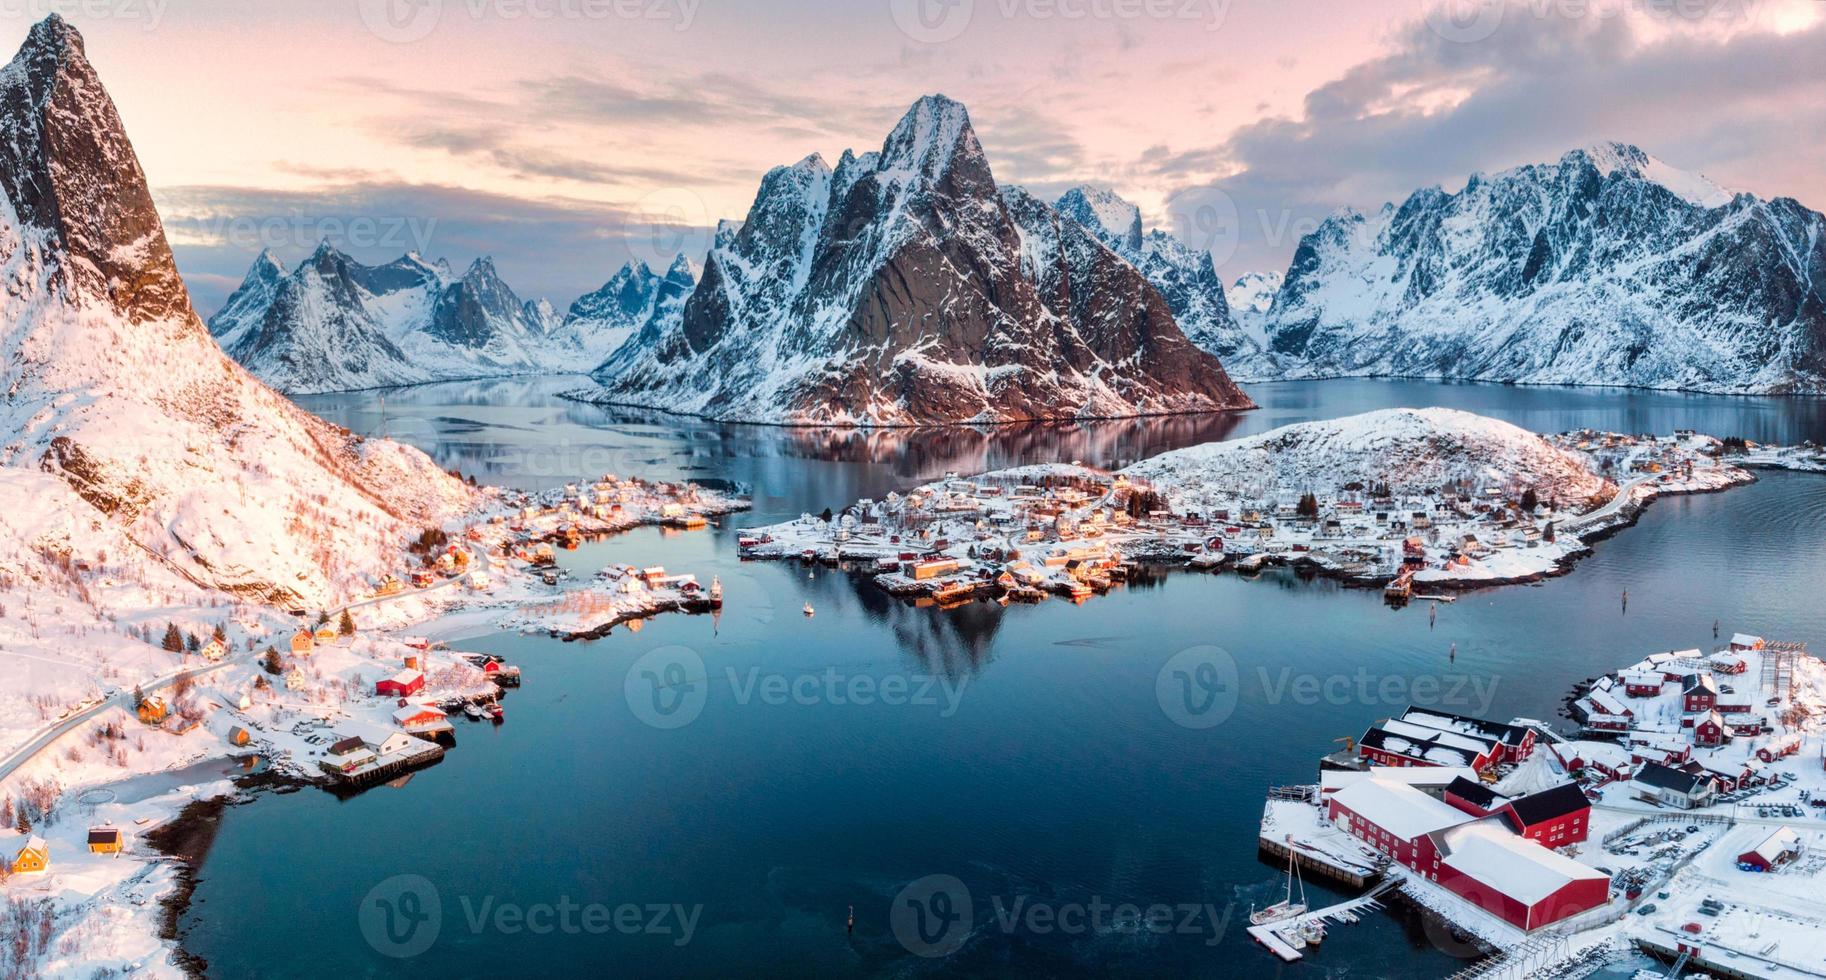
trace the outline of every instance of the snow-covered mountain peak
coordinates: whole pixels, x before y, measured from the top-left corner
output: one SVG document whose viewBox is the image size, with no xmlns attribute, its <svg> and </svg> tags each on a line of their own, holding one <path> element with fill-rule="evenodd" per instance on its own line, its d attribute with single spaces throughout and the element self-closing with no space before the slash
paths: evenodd
<svg viewBox="0 0 1826 980">
<path fill-rule="evenodd" d="M 0 385 L 9 395 L 0 412 L 5 444 L 0 463 L 50 478 L 64 522 L 13 530 L 32 548 L 69 549 L 72 526 L 106 530 L 115 540 L 104 562 L 192 587 L 221 589 L 250 602 L 327 606 L 371 585 L 364 579 L 396 561 L 408 535 L 453 517 L 473 502 L 473 494 L 419 453 L 382 440 L 364 440 L 310 416 L 226 359 L 192 310 L 139 164 L 110 97 L 83 57 L 81 38 L 54 15 L 34 28 L 18 58 L 0 73 L 0 282 Z M 244 288 L 273 289 L 268 255 L 255 262 Z"/>
<path fill-rule="evenodd" d="M 672 324 L 637 335 L 594 373 L 610 399 L 723 418 L 823 424 L 912 424 L 1205 411 L 1247 404 L 1214 358 L 1189 344 L 1166 303 L 1133 266 L 1044 202 L 998 187 L 963 106 L 943 96 L 926 96 L 910 106 L 876 153 L 842 155 L 834 172 L 780 166 L 768 172 L 743 223 L 720 227 L 697 284 Z"/>
<path fill-rule="evenodd" d="M 1673 166 L 1633 145 L 1616 141 L 1600 141 L 1569 152 L 1561 158 L 1560 167 L 1586 162 L 1592 165 L 1603 178 L 1620 173 L 1628 177 L 1635 177 L 1661 186 L 1690 203 L 1701 207 L 1712 208 L 1721 207 L 1731 203 L 1735 194 L 1701 174 Z"/>
<path fill-rule="evenodd" d="M 934 178 L 941 176 L 959 155 L 979 159 L 982 152 L 964 105 L 941 94 L 920 97 L 903 116 L 884 142 L 876 165 L 885 177 L 894 177 L 903 172 Z"/>
<path fill-rule="evenodd" d="M 0 190 L 11 205 L 6 224 L 16 224 L 27 248 L 57 254 L 61 260 L 45 263 L 52 285 L 74 301 L 113 307 L 135 323 L 156 320 L 193 324 L 201 334 L 138 162 L 114 105 L 87 58 L 81 35 L 54 12 L 33 26 L 15 57 L 0 72 Z"/>
<path fill-rule="evenodd" d="M 1107 243 L 1119 243 L 1118 252 L 1134 253 L 1141 249 L 1143 230 L 1140 209 L 1107 188 L 1081 185 L 1067 191 L 1054 205 L 1059 211 L 1094 232 Z"/>
</svg>

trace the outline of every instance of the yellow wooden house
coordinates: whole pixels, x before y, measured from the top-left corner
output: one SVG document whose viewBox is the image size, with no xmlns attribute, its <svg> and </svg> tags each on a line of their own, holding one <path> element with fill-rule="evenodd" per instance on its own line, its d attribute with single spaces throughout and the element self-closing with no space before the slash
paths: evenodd
<svg viewBox="0 0 1826 980">
<path fill-rule="evenodd" d="M 122 850 L 123 842 L 123 834 L 118 828 L 110 826 L 91 827 L 88 833 L 87 841 L 90 852 L 98 854 L 116 854 Z"/>
<path fill-rule="evenodd" d="M 11 872 L 22 873 L 45 872 L 49 865 L 48 845 L 42 837 L 32 836 L 21 847 L 11 861 Z"/>
<path fill-rule="evenodd" d="M 290 650 L 294 657 L 311 655 L 314 647 L 314 638 L 310 629 L 299 629 L 290 639 Z"/>
<path fill-rule="evenodd" d="M 149 696 L 143 699 L 138 707 L 137 712 L 139 718 L 143 723 L 151 725 L 158 725 L 164 722 L 170 713 L 169 706 L 161 697 Z"/>
</svg>

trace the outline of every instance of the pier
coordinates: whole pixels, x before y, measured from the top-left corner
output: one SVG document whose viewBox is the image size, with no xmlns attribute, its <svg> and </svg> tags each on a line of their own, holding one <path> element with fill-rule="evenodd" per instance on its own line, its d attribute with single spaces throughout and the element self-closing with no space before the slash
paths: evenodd
<svg viewBox="0 0 1826 980">
<path fill-rule="evenodd" d="M 1302 950 L 1308 943 L 1297 934 L 1311 924 L 1353 924 L 1362 920 L 1363 915 L 1383 908 L 1381 897 L 1399 886 L 1404 879 L 1397 874 L 1385 878 L 1370 891 L 1363 895 L 1325 908 L 1295 916 L 1278 923 L 1247 927 L 1249 935 L 1285 962 L 1293 962 L 1304 958 Z"/>
</svg>

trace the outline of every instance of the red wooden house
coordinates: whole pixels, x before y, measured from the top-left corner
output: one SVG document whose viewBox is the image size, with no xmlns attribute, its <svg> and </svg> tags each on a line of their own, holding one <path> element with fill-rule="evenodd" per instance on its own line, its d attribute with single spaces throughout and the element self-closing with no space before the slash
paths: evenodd
<svg viewBox="0 0 1826 980">
<path fill-rule="evenodd" d="M 414 669 L 405 669 L 393 676 L 382 680 L 376 683 L 376 694 L 380 696 L 397 697 L 411 697 L 423 691 L 425 684 L 425 678 L 422 672 Z"/>
</svg>

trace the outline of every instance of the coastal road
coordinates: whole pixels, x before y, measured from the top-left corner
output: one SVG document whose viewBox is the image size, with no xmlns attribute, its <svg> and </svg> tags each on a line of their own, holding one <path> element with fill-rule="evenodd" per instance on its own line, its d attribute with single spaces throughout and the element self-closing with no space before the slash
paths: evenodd
<svg viewBox="0 0 1826 980">
<path fill-rule="evenodd" d="M 120 707 L 131 712 L 132 691 L 118 692 L 87 708 L 51 723 L 0 762 L 0 783 L 61 737 L 112 708 Z M 196 678 L 234 664 L 250 662 L 253 654 L 246 654 L 239 658 L 226 658 L 219 662 L 181 669 L 163 677 L 139 685 L 143 693 L 150 694 L 166 689 L 182 678 Z"/>
<path fill-rule="evenodd" d="M 1633 489 L 1656 478 L 1651 474 L 1638 477 L 1623 484 L 1616 495 L 1609 501 L 1596 510 L 1570 519 L 1562 523 L 1562 527 L 1572 525 L 1575 532 L 1586 525 L 1613 516 L 1630 502 Z"/>
</svg>

